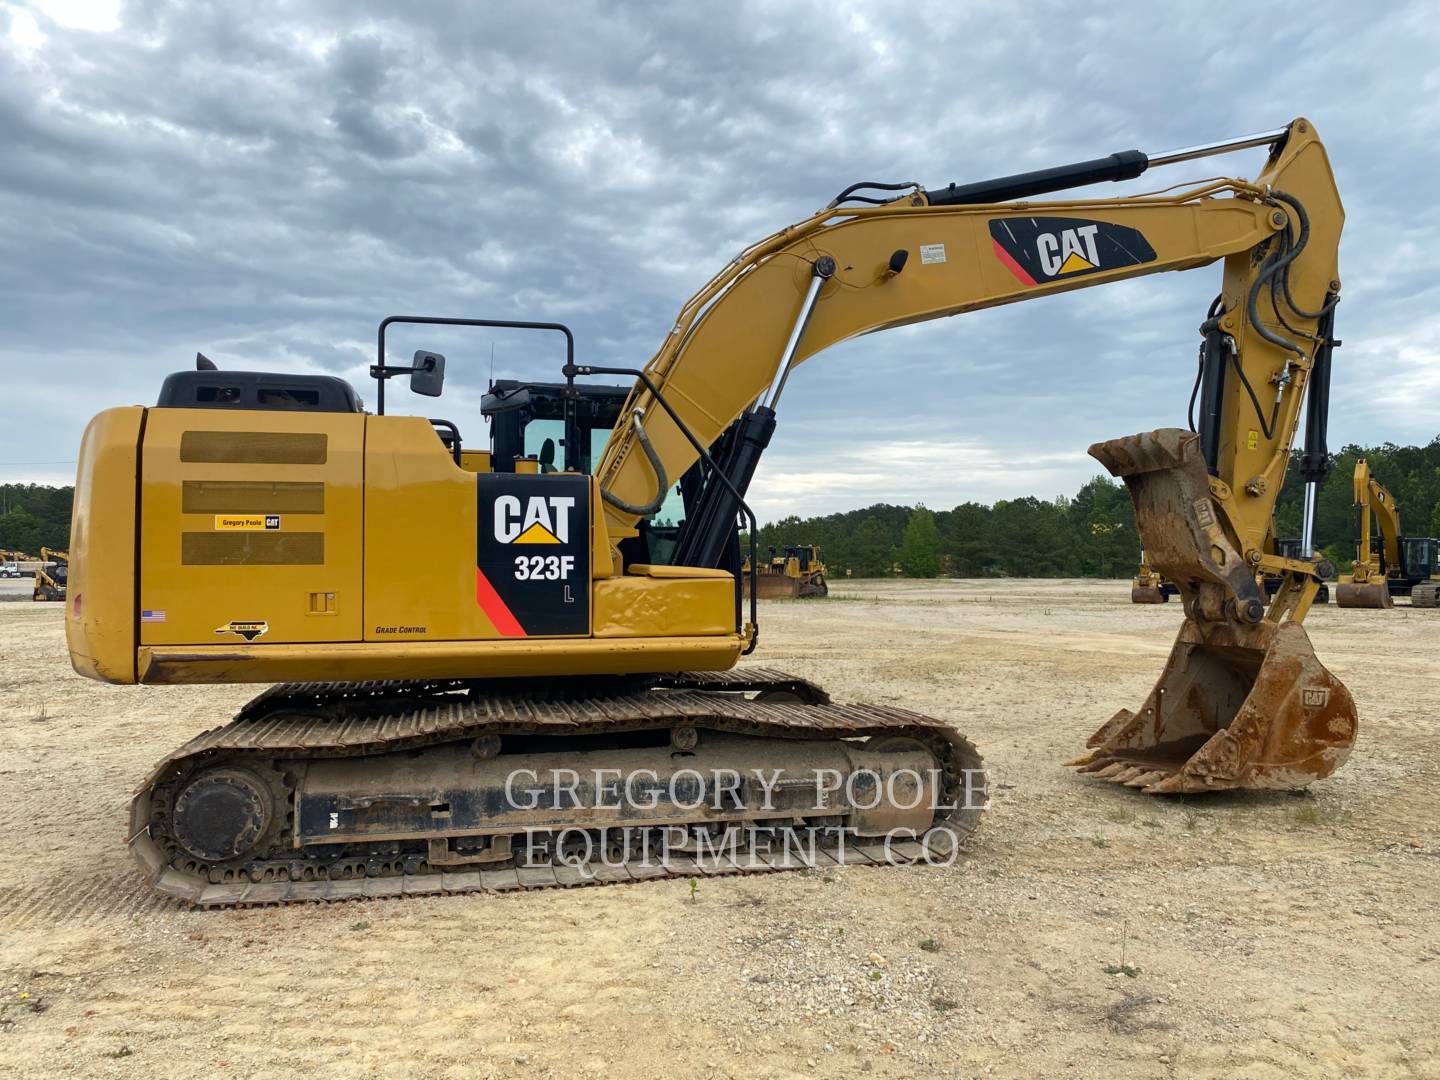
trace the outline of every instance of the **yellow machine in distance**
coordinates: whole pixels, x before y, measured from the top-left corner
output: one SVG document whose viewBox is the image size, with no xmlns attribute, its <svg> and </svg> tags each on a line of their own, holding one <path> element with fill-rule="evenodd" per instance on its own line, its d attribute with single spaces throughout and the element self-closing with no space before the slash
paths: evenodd
<svg viewBox="0 0 1440 1080">
<path fill-rule="evenodd" d="M 1350 574 L 1341 576 L 1337 590 L 1337 605 L 1348 608 L 1392 608 L 1395 595 L 1409 595 L 1413 607 L 1440 607 L 1440 560 L 1435 539 L 1402 535 L 1398 505 L 1391 493 L 1372 476 L 1368 460 L 1361 458 L 1356 461 L 1353 477 L 1354 499 L 1358 531 L 1355 560 Z M 1372 534 L 1372 514 L 1379 531 L 1378 544 Z"/>
<path fill-rule="evenodd" d="M 40 562 L 36 569 L 33 596 L 34 601 L 65 601 L 67 594 L 69 557 L 66 552 L 53 550 L 46 547 L 40 547 Z"/>
<path fill-rule="evenodd" d="M 1132 581 L 1130 597 L 1132 603 L 1154 604 L 1167 602 L 1171 595 L 1179 595 L 1179 589 L 1172 583 L 1166 581 L 1150 567 L 1142 548 L 1140 564 L 1136 574 Z"/>
<path fill-rule="evenodd" d="M 768 559 L 760 562 L 753 577 L 756 595 L 760 598 L 786 598 L 793 599 L 828 596 L 826 569 L 818 547 L 813 545 L 788 545 L 778 552 L 774 547 L 768 550 Z M 747 556 L 741 568 L 745 596 L 750 594 L 750 562 Z"/>
<path fill-rule="evenodd" d="M 758 643 L 756 605 L 741 603 L 739 531 L 757 531 L 745 499 L 792 368 L 829 345 L 861 334 L 1165 271 L 1224 264 L 1218 295 L 1203 318 L 1194 430 L 1160 429 L 1095 444 L 1090 452 L 1128 485 L 1150 566 L 1178 585 L 1186 617 L 1156 688 L 1136 711 L 1120 710 L 1089 740 L 1083 770 L 1154 794 L 1303 786 L 1334 771 L 1350 752 L 1357 719 L 1349 691 L 1318 662 L 1302 625 L 1327 567 L 1266 552 L 1264 541 L 1307 393 L 1306 457 L 1322 462 L 1342 210 L 1324 148 L 1305 119 L 1257 135 L 1150 157 L 1138 151 L 962 186 L 852 184 L 821 212 L 747 248 L 689 301 L 643 370 L 565 362 L 563 383 L 491 388 L 489 448 L 466 447 L 456 422 L 384 414 L 386 380 L 404 373 L 417 393 L 438 395 L 446 359 L 422 350 L 408 366 L 387 363 L 385 329 L 396 322 L 524 326 L 572 337 L 562 325 L 392 316 L 379 327 L 377 414 L 365 414 L 349 384 L 330 378 L 203 370 L 169 376 L 156 406 L 107 409 L 89 424 L 81 450 L 71 545 L 76 557 L 66 627 L 73 665 L 82 675 L 119 683 L 276 682 L 235 718 L 160 761 L 131 806 L 132 850 L 158 889 L 203 905 L 371 894 L 374 879 L 400 878 L 391 891 L 429 891 L 445 873 L 480 889 L 497 872 L 511 885 L 574 883 L 517 855 L 539 849 L 562 863 L 572 841 L 617 854 L 619 873 L 644 876 L 615 830 L 677 828 L 694 844 L 738 822 L 776 820 L 750 788 L 702 811 L 672 799 L 615 813 L 589 788 L 574 800 L 517 808 L 504 799 L 506 769 L 521 764 L 546 778 L 598 765 L 668 777 L 699 763 L 731 771 L 763 766 L 794 786 L 821 768 L 869 790 L 906 770 L 936 778 L 919 804 L 888 794 L 867 807 L 846 793 L 786 810 L 779 827 L 877 837 L 908 828 L 919 852 L 965 840 L 980 818 L 960 789 L 981 772 L 979 754 L 947 724 L 903 709 L 835 704 L 813 683 L 760 668 L 729 669 Z M 1033 196 L 1249 147 L 1269 155 L 1253 181 L 1226 178 L 1129 198 L 1036 202 Z M 426 550 L 424 573 L 396 568 L 395 551 Z M 1285 580 L 1268 607 L 1255 575 L 1265 571 Z M 629 391 L 577 382 L 593 375 L 632 379 Z"/>
</svg>

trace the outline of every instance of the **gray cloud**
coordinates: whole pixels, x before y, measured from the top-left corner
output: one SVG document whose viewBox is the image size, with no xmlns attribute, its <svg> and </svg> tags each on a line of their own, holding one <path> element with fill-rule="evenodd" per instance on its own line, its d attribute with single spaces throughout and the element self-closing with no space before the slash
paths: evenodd
<svg viewBox="0 0 1440 1080">
<path fill-rule="evenodd" d="M 1440 117 L 1436 22 L 1418 2 L 1378 14 L 1344 4 L 1139 6 L 1125 12 L 1075 4 L 975 4 L 905 10 L 850 4 L 567 5 L 546 9 L 474 4 L 123 4 L 111 30 L 86 29 L 52 4 L 0 4 L 0 300 L 4 304 L 2 462 L 70 460 L 86 417 L 110 403 L 151 401 L 162 377 L 202 349 L 225 365 L 339 371 L 362 385 L 378 318 L 401 311 L 570 321 L 586 360 L 636 365 L 652 354 L 682 301 L 742 245 L 812 211 L 852 179 L 969 180 L 1134 147 L 1157 150 L 1312 117 L 1328 142 L 1348 211 L 1333 441 L 1428 441 L 1435 433 L 1440 215 L 1433 199 Z M 1219 277 L 1214 269 L 1144 280 L 877 335 L 839 346 L 796 374 L 755 500 L 765 513 L 837 509 L 879 497 L 945 506 L 962 499 L 1067 491 L 1097 470 L 1082 454 L 1093 440 L 1180 421 L 1189 389 L 1198 321 Z M 513 335 L 404 334 L 396 348 L 433 344 L 451 354 L 456 420 L 472 417 L 494 343 L 496 375 L 550 376 L 560 358 L 554 343 Z M 1258 168 L 1258 159 L 1238 156 L 1167 175 L 1166 182 Z M 64 482 L 68 466 L 3 465 L 6 475 Z"/>
</svg>

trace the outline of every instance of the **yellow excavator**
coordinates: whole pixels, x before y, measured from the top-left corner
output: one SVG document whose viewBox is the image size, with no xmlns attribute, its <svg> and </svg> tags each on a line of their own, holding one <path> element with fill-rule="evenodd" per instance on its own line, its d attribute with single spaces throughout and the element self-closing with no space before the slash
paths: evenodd
<svg viewBox="0 0 1440 1080">
<path fill-rule="evenodd" d="M 67 594 L 69 556 L 66 552 L 40 547 L 40 561 L 35 573 L 33 601 L 65 601 Z"/>
<path fill-rule="evenodd" d="M 1353 476 L 1354 502 L 1358 525 L 1356 556 L 1350 575 L 1341 575 L 1337 589 L 1337 606 L 1351 608 L 1392 608 L 1394 595 L 1409 595 L 1414 607 L 1436 607 L 1440 589 L 1440 567 L 1437 563 L 1437 541 L 1432 538 L 1408 537 L 1402 535 L 1398 505 L 1390 492 L 1373 477 L 1367 460 L 1361 457 L 1356 463 Z M 1380 535 L 1377 544 L 1372 534 L 1372 514 Z"/>
<path fill-rule="evenodd" d="M 1170 597 L 1179 594 L 1179 589 L 1173 582 L 1165 581 L 1149 564 L 1142 548 L 1139 568 L 1133 579 L 1130 596 L 1133 603 L 1155 604 L 1168 602 Z"/>
<path fill-rule="evenodd" d="M 862 182 L 846 187 L 825 209 L 746 248 L 684 305 L 655 356 L 641 369 L 575 362 L 571 332 L 559 324 L 392 315 L 378 329 L 374 415 L 339 378 L 204 370 L 169 375 L 155 407 L 112 407 L 90 421 L 79 454 L 67 636 L 74 669 L 91 679 L 136 684 L 273 683 L 226 724 L 199 735 L 157 764 L 131 803 L 130 847 L 155 889 L 202 906 L 523 888 L 790 867 L 790 841 L 820 838 L 802 864 L 950 859 L 980 822 L 988 783 L 978 752 L 949 722 L 891 706 L 839 704 L 806 679 L 736 663 L 759 644 L 755 588 L 742 604 L 740 532 L 758 564 L 747 493 L 793 367 L 832 344 L 866 333 L 1132 278 L 1224 262 L 1219 292 L 1203 318 L 1192 430 L 1166 428 L 1094 444 L 1089 452 L 1127 484 L 1150 565 L 1178 585 L 1186 616 L 1157 686 L 1136 711 L 1120 710 L 1089 739 L 1081 770 L 1152 793 L 1302 787 L 1333 772 L 1348 756 L 1357 728 L 1352 696 L 1317 660 L 1302 624 L 1327 566 L 1266 553 L 1263 542 L 1307 394 L 1306 493 L 1322 476 L 1342 208 L 1323 145 L 1304 119 L 1255 135 L 1151 156 L 1139 151 L 965 185 Z M 386 382 L 404 375 L 419 395 L 440 394 L 446 358 L 421 349 L 408 364 L 389 363 L 385 333 L 397 323 L 527 327 L 564 336 L 563 381 L 491 392 L 489 449 L 466 447 L 455 421 L 385 414 Z M 1137 196 L 1036 202 L 1035 195 L 1138 177 L 1148 169 L 1256 147 L 1267 154 L 1254 180 L 1215 179 Z M 427 550 L 424 574 L 396 569 L 395 551 Z M 1268 608 L 1255 576 L 1262 570 L 1286 579 Z M 621 376 L 628 389 L 585 382 Z"/>
<path fill-rule="evenodd" d="M 761 560 L 753 576 L 758 598 L 804 598 L 823 597 L 828 595 L 826 568 L 817 545 L 788 545 L 779 551 L 770 547 L 768 560 Z M 749 596 L 751 579 L 750 564 L 748 558 L 741 565 L 741 578 L 745 596 Z"/>
</svg>

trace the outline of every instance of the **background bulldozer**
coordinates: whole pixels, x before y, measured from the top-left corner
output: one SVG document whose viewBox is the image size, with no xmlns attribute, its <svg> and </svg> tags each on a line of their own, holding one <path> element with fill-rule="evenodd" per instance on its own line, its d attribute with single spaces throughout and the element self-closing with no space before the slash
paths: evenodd
<svg viewBox="0 0 1440 1080">
<path fill-rule="evenodd" d="M 797 546 L 791 545 L 779 550 L 770 547 L 767 560 L 759 562 L 753 577 L 756 597 L 761 599 L 776 598 L 796 599 L 828 596 L 826 568 L 821 558 L 820 549 L 813 545 Z M 749 559 L 742 568 L 745 596 L 750 594 Z"/>
</svg>

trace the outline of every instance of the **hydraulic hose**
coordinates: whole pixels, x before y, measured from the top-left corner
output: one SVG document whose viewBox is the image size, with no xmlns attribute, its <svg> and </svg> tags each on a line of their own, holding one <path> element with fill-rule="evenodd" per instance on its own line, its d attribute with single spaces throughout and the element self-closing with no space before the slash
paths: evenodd
<svg viewBox="0 0 1440 1080">
<path fill-rule="evenodd" d="M 601 494 L 604 501 L 622 512 L 640 517 L 647 517 L 657 512 L 663 504 L 669 489 L 669 485 L 664 466 L 649 440 L 641 419 L 641 415 L 638 410 L 631 414 L 631 422 L 640 445 L 656 476 L 657 482 L 657 493 L 650 503 L 640 505 L 628 503 L 608 490 L 602 488 Z"/>
</svg>

